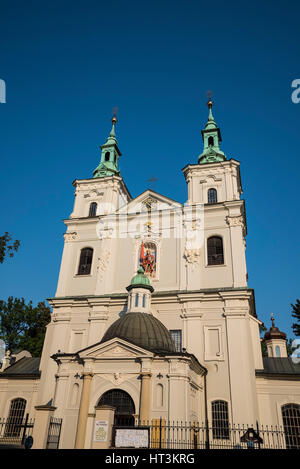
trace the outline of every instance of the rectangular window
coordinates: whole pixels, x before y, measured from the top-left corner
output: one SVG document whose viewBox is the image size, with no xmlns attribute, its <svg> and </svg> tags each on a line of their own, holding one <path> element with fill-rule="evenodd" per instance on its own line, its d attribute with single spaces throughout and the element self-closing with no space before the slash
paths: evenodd
<svg viewBox="0 0 300 469">
<path fill-rule="evenodd" d="M 175 345 L 175 348 L 176 352 L 181 352 L 182 350 L 182 331 L 180 330 L 170 330 L 170 333 L 172 338 Z"/>
</svg>

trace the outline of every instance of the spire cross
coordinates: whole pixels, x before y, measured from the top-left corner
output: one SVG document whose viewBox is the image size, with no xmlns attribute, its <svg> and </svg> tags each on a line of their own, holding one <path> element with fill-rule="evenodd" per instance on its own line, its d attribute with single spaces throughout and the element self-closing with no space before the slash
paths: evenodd
<svg viewBox="0 0 300 469">
<path fill-rule="evenodd" d="M 272 312 L 270 315 L 272 323 L 272 327 L 274 327 L 274 315 Z"/>
<path fill-rule="evenodd" d="M 151 187 L 153 190 L 154 186 L 154 182 L 159 180 L 156 178 L 152 175 L 152 176 L 151 178 L 147 180 L 147 182 L 151 182 Z"/>
</svg>

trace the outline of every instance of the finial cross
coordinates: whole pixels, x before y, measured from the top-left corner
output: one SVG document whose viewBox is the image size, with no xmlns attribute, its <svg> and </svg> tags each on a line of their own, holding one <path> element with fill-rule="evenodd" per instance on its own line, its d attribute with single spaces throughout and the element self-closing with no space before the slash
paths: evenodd
<svg viewBox="0 0 300 469">
<path fill-rule="evenodd" d="M 154 182 L 159 180 L 156 178 L 152 175 L 152 177 L 146 181 L 151 183 L 151 188 L 153 189 L 154 186 Z"/>
</svg>

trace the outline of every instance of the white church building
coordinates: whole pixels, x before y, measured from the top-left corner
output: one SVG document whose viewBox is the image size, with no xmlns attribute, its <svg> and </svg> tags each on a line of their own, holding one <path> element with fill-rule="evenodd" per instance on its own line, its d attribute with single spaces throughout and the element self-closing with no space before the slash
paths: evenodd
<svg viewBox="0 0 300 469">
<path fill-rule="evenodd" d="M 150 189 L 133 199 L 118 169 L 121 155 L 115 133 L 116 117 L 112 119 L 112 129 L 105 144 L 101 146 L 101 160 L 92 177 L 74 181 L 75 197 L 73 211 L 65 222 L 64 247 L 56 294 L 48 300 L 53 309 L 51 321 L 47 328 L 41 361 L 24 354 L 12 360 L 7 353 L 0 371 L 0 417 L 8 418 L 18 411 L 35 420 L 33 428 L 33 448 L 49 448 L 49 427 L 58 426 L 57 448 L 108 448 L 116 445 L 116 429 L 150 429 L 150 447 L 169 447 L 169 430 L 175 426 L 191 430 L 182 439 L 182 447 L 232 447 L 232 433 L 237 444 L 242 446 L 251 432 L 255 442 L 266 446 L 267 429 L 276 429 L 278 441 L 273 440 L 269 447 L 300 448 L 300 362 L 287 356 L 286 337 L 273 323 L 264 338 L 268 353 L 267 357 L 262 356 L 259 319 L 256 314 L 254 292 L 247 284 L 246 247 L 247 224 L 241 182 L 239 161 L 227 157 L 220 148 L 221 133 L 212 114 L 213 102 L 208 101 L 208 120 L 202 133 L 204 150 L 196 160 L 182 169 L 187 187 L 187 201 L 184 205 Z"/>
</svg>

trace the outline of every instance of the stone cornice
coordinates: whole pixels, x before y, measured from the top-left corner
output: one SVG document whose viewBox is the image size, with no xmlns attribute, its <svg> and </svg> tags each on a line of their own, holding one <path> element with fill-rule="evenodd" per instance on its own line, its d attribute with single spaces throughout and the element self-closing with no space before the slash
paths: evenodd
<svg viewBox="0 0 300 469">
<path fill-rule="evenodd" d="M 187 173 L 192 170 L 201 173 L 209 172 L 213 169 L 214 171 L 219 168 L 223 171 L 226 166 L 230 167 L 232 166 L 239 167 L 241 163 L 237 160 L 233 159 L 229 159 L 221 162 L 210 163 L 206 163 L 201 165 L 197 164 L 189 164 L 182 168 L 182 171 L 186 177 Z"/>
<path fill-rule="evenodd" d="M 183 290 L 163 291 L 160 292 L 156 291 L 152 294 L 152 303 L 154 304 L 163 302 L 167 303 L 178 299 L 181 304 L 188 301 L 202 301 L 213 300 L 222 298 L 222 300 L 229 299 L 248 299 L 253 297 L 253 289 L 246 287 L 238 287 L 236 288 L 228 287 L 217 289 L 213 289 L 191 290 L 187 291 Z M 103 306 L 107 307 L 113 305 L 123 305 L 128 296 L 127 293 L 116 293 L 114 294 L 101 295 L 69 296 L 48 298 L 47 300 L 52 307 L 93 306 Z"/>
<path fill-rule="evenodd" d="M 122 186 L 122 187 L 125 191 L 130 199 L 131 201 L 132 197 L 122 177 L 120 176 L 106 176 L 108 177 L 100 178 L 90 178 L 81 180 L 77 179 L 73 181 L 72 185 L 76 188 L 80 186 L 87 186 L 91 185 L 99 187 L 104 186 L 102 187 L 112 186 L 116 184 L 116 183 Z"/>
</svg>

